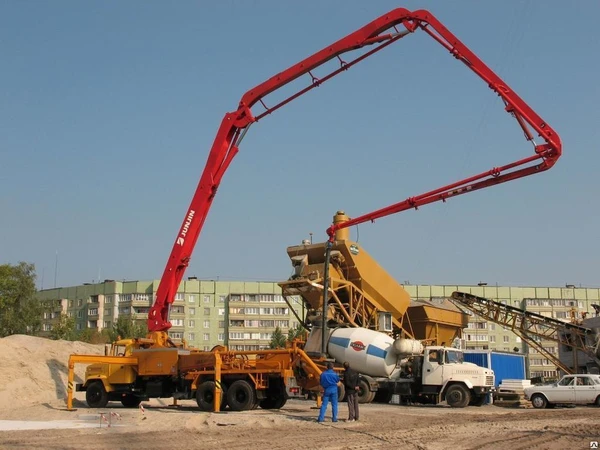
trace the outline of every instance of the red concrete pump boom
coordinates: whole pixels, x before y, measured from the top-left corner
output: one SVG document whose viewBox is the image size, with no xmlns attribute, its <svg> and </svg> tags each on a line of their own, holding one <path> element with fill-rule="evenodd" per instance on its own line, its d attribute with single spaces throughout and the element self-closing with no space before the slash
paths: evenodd
<svg viewBox="0 0 600 450">
<path fill-rule="evenodd" d="M 517 161 L 435 190 L 344 223 L 344 227 L 371 220 L 396 212 L 430 203 L 546 170 L 553 166 L 561 154 L 561 144 L 559 136 L 514 92 L 473 53 L 449 31 L 427 10 L 412 11 L 400 8 L 391 11 L 325 48 L 283 71 L 245 93 L 242 97 L 237 110 L 226 114 L 222 121 L 212 146 L 202 175 L 174 244 L 158 288 L 155 301 L 149 313 L 148 326 L 150 332 L 165 332 L 171 327 L 168 317 L 169 311 L 222 178 L 238 151 L 241 142 L 250 125 L 386 47 L 417 30 L 422 30 L 448 50 L 451 55 L 463 63 L 485 81 L 492 90 L 503 99 L 506 111 L 515 118 L 525 134 L 526 140 L 533 141 L 532 127 L 546 143 L 538 144 L 533 142 L 535 154 Z M 264 97 L 307 73 L 311 80 L 307 86 L 271 107 L 266 106 Z M 319 78 L 313 74 L 313 70 L 334 59 L 338 59 L 339 67 L 328 74 Z M 366 47 L 374 46 L 368 51 L 358 55 L 347 61 L 341 57 Z M 254 116 L 251 108 L 260 102 L 265 109 Z M 328 234 L 333 237 L 336 227 L 328 228 Z M 528 164 L 541 159 L 536 165 Z"/>
</svg>

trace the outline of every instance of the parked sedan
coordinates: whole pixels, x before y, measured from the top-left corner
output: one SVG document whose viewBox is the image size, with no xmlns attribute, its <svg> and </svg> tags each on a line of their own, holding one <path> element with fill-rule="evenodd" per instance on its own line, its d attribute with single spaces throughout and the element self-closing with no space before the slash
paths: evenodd
<svg viewBox="0 0 600 450">
<path fill-rule="evenodd" d="M 532 386 L 524 389 L 525 399 L 530 400 L 534 408 L 544 408 L 553 406 L 559 404 L 595 404 L 600 407 L 600 375 L 588 374 L 576 374 L 572 375 L 566 375 L 558 382 L 550 385 Z"/>
</svg>

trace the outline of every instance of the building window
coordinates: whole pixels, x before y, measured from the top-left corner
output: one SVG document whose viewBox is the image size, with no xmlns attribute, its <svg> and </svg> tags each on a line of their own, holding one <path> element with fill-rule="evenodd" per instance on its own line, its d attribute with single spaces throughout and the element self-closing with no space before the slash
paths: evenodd
<svg viewBox="0 0 600 450">
<path fill-rule="evenodd" d="M 104 321 L 104 328 L 110 328 L 112 326 L 112 322 L 110 321 Z"/>
<path fill-rule="evenodd" d="M 509 336 L 503 336 L 503 341 L 504 343 L 508 343 L 509 341 Z"/>
<path fill-rule="evenodd" d="M 79 310 L 77 313 L 77 318 L 83 318 L 83 310 Z"/>
<path fill-rule="evenodd" d="M 113 297 L 112 295 L 108 295 L 104 297 L 104 304 L 111 304 L 113 301 Z"/>
<path fill-rule="evenodd" d="M 68 302 L 69 307 L 73 307 L 74 302 L 72 301 L 74 300 L 69 300 L 69 304 Z"/>
<path fill-rule="evenodd" d="M 93 315 L 98 315 L 98 308 L 91 308 L 93 309 L 89 309 L 88 314 L 88 315 L 95 316 Z"/>
<path fill-rule="evenodd" d="M 175 301 L 183 301 L 184 299 L 184 293 L 177 293 L 175 297 Z"/>
<path fill-rule="evenodd" d="M 220 342 L 224 341 L 224 333 L 219 333 L 218 336 L 218 341 L 220 341 Z"/>
<path fill-rule="evenodd" d="M 191 332 L 189 333 L 188 334 L 188 340 L 190 341 L 194 341 L 195 339 L 195 333 Z"/>
<path fill-rule="evenodd" d="M 172 338 L 177 339 L 183 339 L 183 333 L 181 332 L 169 332 L 169 336 Z"/>
<path fill-rule="evenodd" d="M 219 308 L 218 310 L 218 314 L 219 316 L 223 316 L 225 313 L 225 309 L 223 308 Z"/>
<path fill-rule="evenodd" d="M 209 341 L 210 339 L 210 334 L 208 333 L 204 333 L 203 336 L 203 340 L 205 341 Z"/>
<path fill-rule="evenodd" d="M 220 329 L 224 328 L 224 323 L 226 322 L 222 321 L 219 321 L 218 324 L 218 328 L 222 328 Z"/>
<path fill-rule="evenodd" d="M 184 324 L 184 320 L 182 319 L 172 319 L 171 322 L 172 325 L 175 326 L 183 326 Z"/>
<path fill-rule="evenodd" d="M 211 309 L 209 308 L 204 308 L 204 314 L 205 316 L 209 316 L 211 311 Z"/>
<path fill-rule="evenodd" d="M 195 320 L 191 319 L 189 320 L 188 321 L 188 327 L 193 328 L 195 327 Z"/>
<path fill-rule="evenodd" d="M 210 327 L 210 320 L 204 320 L 203 325 L 203 326 L 205 329 L 209 329 Z"/>
<path fill-rule="evenodd" d="M 50 324 L 43 324 L 43 330 L 46 331 L 51 331 L 52 329 L 52 325 Z"/>
<path fill-rule="evenodd" d="M 82 299 L 78 299 L 77 304 L 78 307 L 81 307 L 83 305 L 83 301 Z"/>
<path fill-rule="evenodd" d="M 490 336 L 489 337 L 489 342 L 491 343 L 495 343 L 496 341 L 496 336 L 492 336 L 494 335 Z"/>
<path fill-rule="evenodd" d="M 196 313 L 196 309 L 195 307 L 191 307 L 187 310 L 189 311 L 189 315 L 195 315 Z"/>
<path fill-rule="evenodd" d="M 188 303 L 190 303 L 194 304 L 195 302 L 195 295 L 189 295 L 188 298 Z"/>
<path fill-rule="evenodd" d="M 224 295 L 220 295 L 219 297 L 219 301 L 220 303 L 224 303 L 225 301 L 226 296 Z"/>
<path fill-rule="evenodd" d="M 207 304 L 211 303 L 211 297 L 208 295 L 204 295 L 204 299 L 203 300 L 205 304 Z"/>
<path fill-rule="evenodd" d="M 473 334 L 467 334 L 466 336 L 466 340 L 468 341 L 483 342 L 487 342 L 488 340 L 488 335 L 478 334 L 471 335 Z"/>
</svg>

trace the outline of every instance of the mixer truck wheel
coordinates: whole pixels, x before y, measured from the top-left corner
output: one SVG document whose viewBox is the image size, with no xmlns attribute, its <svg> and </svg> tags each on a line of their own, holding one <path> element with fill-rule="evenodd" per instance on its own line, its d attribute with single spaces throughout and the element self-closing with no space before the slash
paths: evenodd
<svg viewBox="0 0 600 450">
<path fill-rule="evenodd" d="M 101 380 L 96 380 L 98 381 L 94 381 L 87 386 L 86 393 L 86 401 L 89 407 L 94 408 L 103 408 L 107 406 L 108 400 L 108 395 Z"/>
<path fill-rule="evenodd" d="M 243 411 L 252 409 L 254 405 L 256 396 L 254 389 L 246 380 L 237 380 L 229 386 L 227 394 L 227 403 L 232 411 Z"/>
<path fill-rule="evenodd" d="M 358 403 L 370 403 L 373 399 L 375 395 L 375 392 L 371 392 L 369 383 L 364 379 L 360 377 L 358 385 L 359 386 L 358 397 Z"/>
<path fill-rule="evenodd" d="M 462 385 L 458 384 L 454 384 L 449 387 L 446 393 L 446 400 L 449 406 L 454 407 L 460 408 L 465 407 L 469 404 L 470 400 L 470 392 Z"/>
</svg>

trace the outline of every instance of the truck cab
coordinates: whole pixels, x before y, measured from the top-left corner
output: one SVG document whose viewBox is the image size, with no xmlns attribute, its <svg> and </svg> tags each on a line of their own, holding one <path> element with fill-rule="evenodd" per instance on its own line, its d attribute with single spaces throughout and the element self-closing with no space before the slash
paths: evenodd
<svg viewBox="0 0 600 450">
<path fill-rule="evenodd" d="M 480 406 L 485 403 L 486 397 L 494 387 L 494 371 L 464 361 L 463 352 L 458 349 L 439 346 L 431 346 L 424 349 L 420 371 L 421 375 L 419 380 L 421 384 L 423 393 L 435 398 L 435 402 L 446 401 L 451 407 L 464 407 L 468 405 Z"/>
</svg>

